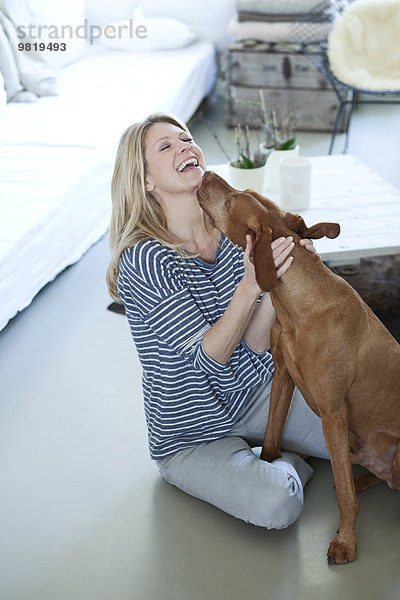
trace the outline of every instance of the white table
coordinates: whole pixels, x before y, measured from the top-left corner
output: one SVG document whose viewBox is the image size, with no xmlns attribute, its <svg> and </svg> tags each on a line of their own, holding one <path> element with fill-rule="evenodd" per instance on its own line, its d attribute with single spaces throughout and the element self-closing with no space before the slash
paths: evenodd
<svg viewBox="0 0 400 600">
<path fill-rule="evenodd" d="M 330 156 L 312 157 L 312 177 L 311 200 L 309 209 L 299 212 L 308 226 L 324 221 L 338 222 L 342 230 L 338 238 L 331 240 L 324 238 L 314 242 L 322 260 L 330 265 L 354 264 L 366 257 L 400 253 L 400 191 L 373 171 L 353 155 L 336 155 Z M 209 168 L 229 181 L 227 164 L 207 166 Z M 264 189 L 263 193 L 279 204 L 279 194 Z"/>
</svg>

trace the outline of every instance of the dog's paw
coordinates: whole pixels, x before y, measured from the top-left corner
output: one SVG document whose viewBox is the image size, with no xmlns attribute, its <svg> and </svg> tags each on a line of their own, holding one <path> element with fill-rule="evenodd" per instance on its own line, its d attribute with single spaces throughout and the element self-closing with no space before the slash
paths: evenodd
<svg viewBox="0 0 400 600">
<path fill-rule="evenodd" d="M 341 564 L 353 561 L 357 559 L 357 547 L 356 542 L 346 542 L 338 535 L 330 544 L 327 556 L 329 565 Z"/>
<path fill-rule="evenodd" d="M 271 462 L 276 459 L 281 457 L 281 454 L 279 446 L 279 440 L 277 445 L 271 440 L 266 436 L 263 441 L 261 454 L 260 459 L 269 462 Z"/>
<path fill-rule="evenodd" d="M 262 449 L 261 456 L 260 454 L 260 459 L 267 462 L 271 462 L 276 459 L 281 457 L 281 453 L 279 452 L 273 451 L 269 451 Z"/>
</svg>

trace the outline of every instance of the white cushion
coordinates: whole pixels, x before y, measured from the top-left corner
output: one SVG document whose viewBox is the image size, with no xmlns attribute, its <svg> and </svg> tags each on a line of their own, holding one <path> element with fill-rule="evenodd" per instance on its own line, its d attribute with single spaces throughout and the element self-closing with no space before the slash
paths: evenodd
<svg viewBox="0 0 400 600">
<path fill-rule="evenodd" d="M 42 43 L 66 43 L 66 51 L 54 50 L 35 51 L 32 47 L 29 53 L 37 55 L 37 59 L 57 67 L 73 62 L 83 54 L 86 46 L 84 39 L 78 37 L 75 33 L 75 28 L 84 23 L 84 0 L 0 0 L 0 9 L 6 14 L 15 25 L 19 27 L 18 31 L 20 42 Z M 64 26 L 66 34 L 62 40 L 62 26 Z M 31 24 L 35 27 L 31 28 L 32 37 L 28 28 Z M 73 28 L 70 36 L 69 27 Z M 39 26 L 43 27 L 39 33 Z"/>
<path fill-rule="evenodd" d="M 235 11 L 235 0 L 141 0 L 139 5 L 146 16 L 156 17 L 161 16 L 179 19 L 192 27 L 192 29 L 204 39 L 211 41 L 221 50 L 225 47 L 228 41 L 226 26 L 230 18 Z"/>
<path fill-rule="evenodd" d="M 400 0 L 357 0 L 349 6 L 335 22 L 329 36 L 328 55 L 331 70 L 338 79 L 351 86 L 361 89 L 375 91 L 395 91 L 400 90 L 400 45 L 399 41 L 400 21 Z"/>
<path fill-rule="evenodd" d="M 166 50 L 184 47 L 193 42 L 197 37 L 191 28 L 180 20 L 164 17 L 157 17 L 153 18 L 145 17 L 125 20 L 112 23 L 104 30 L 104 34 L 99 39 L 100 43 L 110 49 L 124 51 L 129 50 L 133 51 Z"/>
<path fill-rule="evenodd" d="M 137 0 L 85 0 L 85 17 L 87 18 L 89 25 L 96 25 L 100 26 L 111 23 L 118 20 L 126 19 L 132 17 L 139 1 Z"/>
</svg>

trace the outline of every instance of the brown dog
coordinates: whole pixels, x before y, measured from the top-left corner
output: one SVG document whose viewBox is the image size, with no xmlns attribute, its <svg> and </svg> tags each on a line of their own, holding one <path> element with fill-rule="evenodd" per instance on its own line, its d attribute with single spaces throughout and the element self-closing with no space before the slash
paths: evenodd
<svg viewBox="0 0 400 600">
<path fill-rule="evenodd" d="M 355 524 L 359 509 L 355 493 L 385 480 L 391 488 L 400 488 L 400 346 L 349 284 L 331 272 L 319 259 L 298 244 L 300 238 L 338 237 L 340 229 L 335 223 L 321 223 L 308 228 L 300 216 L 282 210 L 274 202 L 251 190 L 240 193 L 215 173 L 206 172 L 198 191 L 198 202 L 215 226 L 233 242 L 246 248 L 246 234 L 251 234 L 253 241 L 253 260 L 258 284 L 262 290 L 271 292 L 276 318 L 271 335 L 271 350 L 275 364 L 269 416 L 261 458 L 270 461 L 280 456 L 279 445 L 295 385 L 299 388 L 310 407 L 322 420 L 323 430 L 332 465 L 340 513 L 340 525 L 337 537 L 331 542 L 328 552 L 328 564 L 349 562 L 357 558 Z M 270 241 L 289 235 L 294 237 L 293 264 L 277 282 Z M 365 466 L 369 472 L 353 479 L 351 463 Z"/>
</svg>

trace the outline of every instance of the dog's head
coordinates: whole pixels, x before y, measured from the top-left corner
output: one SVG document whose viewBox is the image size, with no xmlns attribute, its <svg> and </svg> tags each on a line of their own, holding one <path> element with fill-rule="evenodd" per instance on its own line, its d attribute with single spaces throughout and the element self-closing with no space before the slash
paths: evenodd
<svg viewBox="0 0 400 600">
<path fill-rule="evenodd" d="M 239 191 L 231 187 L 224 179 L 212 172 L 206 171 L 203 176 L 202 182 L 197 191 L 198 200 L 201 207 L 209 217 L 212 225 L 221 231 L 234 243 L 245 249 L 246 245 L 246 235 L 250 233 L 253 243 L 253 248 L 250 258 L 255 266 L 257 282 L 262 290 L 271 290 L 276 285 L 276 274 L 270 245 L 271 241 L 271 228 L 268 223 L 268 212 L 253 194 L 252 190 Z"/>
<path fill-rule="evenodd" d="M 201 207 L 209 217 L 212 225 L 222 232 L 234 243 L 245 249 L 246 245 L 246 235 L 250 233 L 253 243 L 253 251 L 250 258 L 254 264 L 257 282 L 262 290 L 269 291 L 276 285 L 276 270 L 272 256 L 271 241 L 282 235 L 290 235 L 290 232 L 297 233 L 300 237 L 316 239 L 325 236 L 332 238 L 337 237 L 340 231 L 339 225 L 334 223 L 320 223 L 308 229 L 302 217 L 283 210 L 271 200 L 252 190 L 239 191 L 233 188 L 221 177 L 210 171 L 206 171 L 203 176 L 202 182 L 197 191 L 198 200 Z"/>
</svg>

